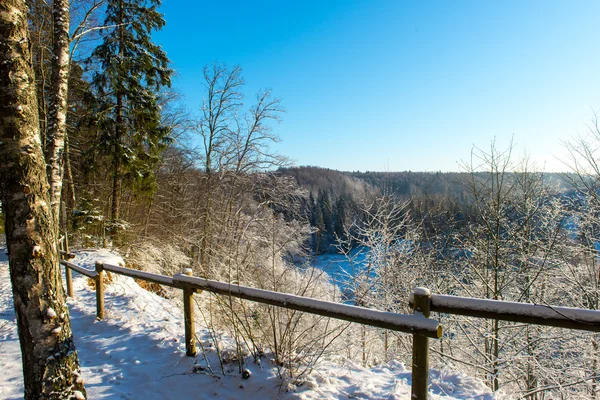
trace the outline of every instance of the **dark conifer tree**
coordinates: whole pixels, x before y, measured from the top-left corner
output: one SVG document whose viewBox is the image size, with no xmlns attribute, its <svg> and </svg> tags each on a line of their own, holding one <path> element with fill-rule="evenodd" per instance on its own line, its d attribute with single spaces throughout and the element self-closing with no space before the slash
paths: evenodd
<svg viewBox="0 0 600 400">
<path fill-rule="evenodd" d="M 93 84 L 98 96 L 103 103 L 98 122 L 101 132 L 101 145 L 111 158 L 112 170 L 112 195 L 111 218 L 114 222 L 120 218 L 120 197 L 124 181 L 141 191 L 152 192 L 154 188 L 154 171 L 161 152 L 165 149 L 169 139 L 169 129 L 161 124 L 161 118 L 159 102 L 159 91 L 164 87 L 169 86 L 172 73 L 166 53 L 151 41 L 151 31 L 163 28 L 165 22 L 162 15 L 157 10 L 161 0 L 108 0 L 104 25 L 114 27 L 105 32 L 102 43 L 95 50 L 90 61 L 98 64 L 99 70 L 93 75 Z"/>
<path fill-rule="evenodd" d="M 328 233 L 332 233 L 333 224 L 333 220 L 331 203 L 330 199 L 329 192 L 325 190 L 320 190 L 318 196 L 317 202 L 320 209 L 322 215 L 323 227 L 324 232 Z"/>
<path fill-rule="evenodd" d="M 309 197 L 309 207 L 310 213 L 309 217 L 310 221 L 309 221 L 311 226 L 317 226 L 317 206 L 315 202 L 315 199 L 311 190 Z"/>
<path fill-rule="evenodd" d="M 334 225 L 334 231 L 335 235 L 339 238 L 343 238 L 345 234 L 345 227 L 347 215 L 346 207 L 346 203 L 344 197 L 340 196 L 337 200 L 335 204 Z"/>
</svg>

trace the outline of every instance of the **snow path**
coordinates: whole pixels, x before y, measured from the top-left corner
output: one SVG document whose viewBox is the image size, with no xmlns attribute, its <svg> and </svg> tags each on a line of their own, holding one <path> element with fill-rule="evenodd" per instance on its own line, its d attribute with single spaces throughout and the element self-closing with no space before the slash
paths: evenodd
<svg viewBox="0 0 600 400">
<path fill-rule="evenodd" d="M 308 377 L 303 385 L 296 387 L 283 383 L 265 360 L 262 366 L 250 362 L 251 378 L 244 381 L 237 372 L 237 365 L 228 365 L 228 376 L 194 373 L 194 366 L 206 365 L 201 354 L 195 358 L 186 357 L 183 342 L 182 312 L 169 301 L 140 288 L 132 279 L 120 276 L 113 277 L 113 283 L 107 286 L 105 296 L 107 318 L 103 321 L 95 321 L 95 294 L 84 277 L 74 273 L 75 299 L 68 299 L 72 326 L 89 399 L 141 399 L 148 400 L 189 398 L 196 399 L 242 399 L 246 400 L 281 399 L 386 399 L 393 400 L 410 398 L 410 373 L 400 361 L 369 369 L 349 361 L 338 363 L 325 361 Z M 23 398 L 22 370 L 7 260 L 4 249 L 0 248 L 0 372 L 0 399 L 14 400 Z M 492 399 L 490 392 L 480 381 L 452 371 L 431 371 L 431 399 Z M 77 252 L 76 264 L 92 269 L 96 260 L 118 265 L 122 260 L 105 250 Z M 215 371 L 220 370 L 213 351 L 208 351 L 208 356 Z M 206 338 L 206 332 L 199 330 L 198 334 L 201 339 Z"/>
<path fill-rule="evenodd" d="M 0 399 L 10 400 L 23 399 L 23 387 L 22 376 L 21 355 L 16 325 L 16 319 L 14 311 L 11 287 L 9 278 L 8 263 L 8 259 L 4 248 L 0 248 L 0 372 Z"/>
</svg>

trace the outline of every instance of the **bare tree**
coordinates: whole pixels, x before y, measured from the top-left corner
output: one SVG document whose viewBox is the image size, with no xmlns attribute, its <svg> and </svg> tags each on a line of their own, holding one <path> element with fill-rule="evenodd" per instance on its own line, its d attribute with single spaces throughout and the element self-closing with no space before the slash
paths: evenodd
<svg viewBox="0 0 600 400">
<path fill-rule="evenodd" d="M 204 68 L 204 78 L 207 91 L 207 96 L 201 109 L 201 116 L 197 130 L 202 138 L 202 146 L 200 150 L 203 161 L 204 172 L 203 181 L 204 191 L 202 209 L 202 232 L 200 242 L 200 265 L 207 268 L 211 262 L 211 253 L 214 247 L 211 242 L 214 235 L 213 228 L 217 201 L 225 204 L 223 221 L 233 222 L 228 216 L 235 215 L 233 205 L 244 191 L 248 192 L 248 185 L 252 186 L 250 174 L 281 164 L 283 159 L 268 151 L 268 144 L 277 140 L 277 136 L 271 132 L 268 121 L 278 121 L 282 110 L 279 99 L 275 99 L 268 90 L 257 95 L 257 103 L 246 113 L 242 113 L 243 99 L 242 88 L 245 82 L 241 76 L 241 68 L 237 66 L 231 69 L 221 64 L 216 63 Z M 222 189 L 226 187 L 223 197 L 217 198 L 218 186 Z M 226 223 L 222 228 L 226 229 L 230 226 Z"/>
<path fill-rule="evenodd" d="M 97 11 L 105 0 L 81 0 L 73 5 L 78 13 L 76 27 L 72 36 L 70 32 L 71 20 L 70 9 L 72 5 L 68 0 L 53 0 L 51 9 L 52 21 L 52 43 L 51 74 L 47 120 L 46 131 L 41 132 L 46 135 L 46 149 L 47 171 L 50 188 L 50 205 L 58 230 L 64 169 L 67 132 L 67 117 L 68 111 L 67 104 L 72 53 L 78 45 L 84 35 L 94 32 L 95 29 L 88 26 Z M 45 10 L 42 5 L 38 11 L 38 18 L 43 15 Z M 43 55 L 44 45 L 40 43 L 38 51 Z M 41 93 L 45 93 L 43 81 Z M 46 28 L 37 26 L 38 31 Z M 47 105 L 42 101 L 44 110 Z M 38 69 L 43 72 L 43 65 Z"/>
<path fill-rule="evenodd" d="M 40 138 L 37 101 L 29 45 L 26 4 L 21 0 L 4 0 L 0 5 L 0 187 L 9 257 L 10 272 L 22 354 L 26 399 L 56 399 L 70 396 L 81 399 L 86 397 L 81 378 L 63 289 L 61 283 L 58 259 L 55 222 L 50 207 L 49 188 Z"/>
<path fill-rule="evenodd" d="M 470 162 L 462 165 L 467 174 L 465 186 L 470 197 L 471 215 L 465 229 L 459 232 L 461 255 L 453 273 L 455 282 L 454 291 L 473 297 L 497 300 L 546 302 L 548 293 L 545 288 L 550 275 L 556 268 L 556 248 L 561 238 L 563 214 L 555 195 L 544 183 L 543 174 L 531 171 L 526 160 L 520 163 L 514 161 L 512 142 L 505 150 L 499 150 L 493 142 L 488 152 L 475 148 Z M 539 374 L 532 369 L 536 361 L 533 355 L 540 340 L 534 340 L 531 335 L 533 331 L 526 326 L 492 320 L 477 321 L 461 320 L 451 326 L 469 339 L 469 343 L 462 343 L 454 349 L 456 355 L 467 363 L 479 366 L 494 391 L 500 389 L 502 383 L 524 383 L 525 390 L 537 388 Z"/>
<path fill-rule="evenodd" d="M 361 208 L 362 220 L 347 228 L 345 239 L 338 238 L 338 249 L 342 251 L 351 265 L 350 279 L 345 282 L 340 282 L 341 286 L 351 293 L 353 301 L 360 306 L 374 307 L 388 311 L 404 313 L 408 312 L 408 302 L 405 297 L 408 292 L 420 283 L 424 276 L 422 265 L 418 260 L 418 252 L 420 237 L 420 227 L 409 216 L 410 201 L 402 201 L 385 192 Z M 363 365 L 369 364 L 369 354 L 372 358 L 381 356 L 386 362 L 393 358 L 408 356 L 406 351 L 410 346 L 405 335 L 398 335 L 386 330 L 377 330 L 361 326 L 361 338 L 360 343 Z M 370 349 L 368 344 L 381 346 L 384 353 Z M 352 250 L 352 245 L 358 246 L 358 250 Z"/>
<path fill-rule="evenodd" d="M 578 294 L 574 300 L 574 306 L 598 310 L 600 307 L 600 268 L 597 258 L 597 245 L 600 241 L 600 123 L 596 112 L 590 122 L 587 134 L 564 144 L 569 154 L 565 164 L 571 169 L 571 173 L 563 175 L 577 194 L 571 198 L 569 208 L 573 210 L 570 215 L 571 223 L 577 234 L 574 239 L 574 245 L 566 249 L 562 266 L 564 278 L 569 285 L 575 288 Z M 600 352 L 600 335 L 594 335 L 585 345 L 591 345 L 589 366 L 594 377 L 588 387 L 591 394 L 597 394 L 600 387 L 600 364 L 598 360 Z"/>
</svg>

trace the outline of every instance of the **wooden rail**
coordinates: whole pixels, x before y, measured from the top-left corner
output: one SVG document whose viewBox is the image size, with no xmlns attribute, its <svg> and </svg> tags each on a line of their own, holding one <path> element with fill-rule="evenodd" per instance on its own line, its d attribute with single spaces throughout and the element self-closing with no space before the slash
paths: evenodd
<svg viewBox="0 0 600 400">
<path fill-rule="evenodd" d="M 184 319 L 186 355 L 195 357 L 196 351 L 194 319 L 193 294 L 203 290 L 294 310 L 373 326 L 413 334 L 413 345 L 412 399 L 427 399 L 429 372 L 428 357 L 429 349 L 428 342 L 429 338 L 441 338 L 442 328 L 439 322 L 428 318 L 429 314 L 418 306 L 413 315 L 398 314 L 304 297 L 290 294 L 252 288 L 240 285 L 210 280 L 191 276 L 191 269 L 186 269 L 185 273 L 170 277 L 97 262 L 94 271 L 84 268 L 63 259 L 60 264 L 66 267 L 67 286 L 71 285 L 71 290 L 67 293 L 72 297 L 71 269 L 95 280 L 97 319 L 104 319 L 104 288 L 103 275 L 106 271 L 183 290 L 184 304 Z M 416 291 L 415 298 L 419 299 L 422 293 Z M 61 253 L 63 258 L 68 254 L 68 249 Z M 420 300 L 423 305 L 429 302 Z"/>
<path fill-rule="evenodd" d="M 68 251 L 68 242 L 66 236 L 62 242 L 61 263 L 65 268 L 68 296 L 73 297 L 71 269 L 96 281 L 97 319 L 104 319 L 104 291 L 103 272 L 106 271 L 158 284 L 181 289 L 183 293 L 186 354 L 190 356 L 196 356 L 196 347 L 194 334 L 193 294 L 203 290 L 304 312 L 373 326 L 381 328 L 413 334 L 412 387 L 412 399 L 427 399 L 428 393 L 429 349 L 429 338 L 441 338 L 442 328 L 438 321 L 429 318 L 431 311 L 449 314 L 526 323 L 588 331 L 600 332 L 600 311 L 483 299 L 431 294 L 427 288 L 416 288 L 409 301 L 413 308 L 414 314 L 410 315 L 399 314 L 298 296 L 286 293 L 276 292 L 191 276 L 192 270 L 187 268 L 183 274 L 177 274 L 172 277 L 140 271 L 109 264 L 96 263 L 95 270 L 89 270 L 66 260 L 73 257 Z"/>
<path fill-rule="evenodd" d="M 482 318 L 517 322 L 587 331 L 600 332 L 600 311 L 547 305 L 541 305 L 494 300 L 469 298 L 447 295 L 432 295 L 430 302 L 431 311 Z"/>
<path fill-rule="evenodd" d="M 61 264 L 64 266 L 69 268 L 67 269 L 73 270 L 87 277 L 92 278 L 96 278 L 97 274 L 98 273 L 94 270 L 90 270 L 77 265 L 72 263 L 62 259 Z"/>
<path fill-rule="evenodd" d="M 166 276 L 127 268 L 109 264 L 104 263 L 103 266 L 104 270 L 122 275 L 131 277 L 137 279 L 159 284 L 171 287 L 180 287 L 173 283 L 173 278 Z"/>
<path fill-rule="evenodd" d="M 173 278 L 173 282 L 178 284 L 182 287 L 188 286 L 193 288 L 276 306 L 328 317 L 354 322 L 381 328 L 435 338 L 440 338 L 442 334 L 442 327 L 437 321 L 429 319 L 421 315 L 408 315 L 382 311 L 321 300 L 284 293 L 252 288 L 240 285 L 210 280 L 178 273 Z"/>
</svg>

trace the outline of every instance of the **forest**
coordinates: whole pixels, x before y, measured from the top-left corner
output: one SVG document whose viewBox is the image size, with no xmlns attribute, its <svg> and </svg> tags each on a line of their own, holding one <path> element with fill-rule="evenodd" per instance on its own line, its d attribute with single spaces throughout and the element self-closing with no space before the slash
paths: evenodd
<svg viewBox="0 0 600 400">
<path fill-rule="evenodd" d="M 29 47 L 23 62 L 31 68 L 34 85 L 21 102 L 27 110 L 5 107 L 16 102 L 8 90 L 11 62 L 1 67 L 0 86 L 3 121 L 26 114 L 27 132 L 37 132 L 30 142 L 39 147 L 38 185 L 21 189 L 28 200 L 32 189 L 48 203 L 43 250 L 66 234 L 73 248 L 110 248 L 122 255 L 130 267 L 171 275 L 191 266 L 196 276 L 409 314 L 408 294 L 417 286 L 426 286 L 436 293 L 600 310 L 600 273 L 597 256 L 600 228 L 600 171 L 597 154 L 600 143 L 600 127 L 594 118 L 586 135 L 565 144 L 564 162 L 570 172 L 546 174 L 515 155 L 516 146 L 501 147 L 480 142 L 458 172 L 344 172 L 311 166 L 297 166 L 271 149 L 278 140 L 277 122 L 284 117 L 282 100 L 267 89 L 246 100 L 243 68 L 216 62 L 203 68 L 203 108 L 190 111 L 171 84 L 175 72 L 164 50 L 153 42 L 152 33 L 166 25 L 157 0 L 124 0 L 28 1 L 25 22 L 6 21 L 22 0 L 3 0 L 0 10 L 0 43 L 7 43 L 15 25 L 27 31 Z M 600 391 L 599 335 L 493 320 L 480 320 L 436 314 L 444 327 L 444 338 L 431 344 L 432 367 L 448 367 L 482 379 L 493 390 L 531 399 L 562 398 L 597 398 Z M 383 330 L 333 321 L 240 301 L 212 299 L 208 318 L 214 331 L 235 337 L 236 347 L 228 362 L 243 364 L 248 357 L 258 359 L 268 352 L 274 354 L 279 375 L 299 382 L 322 359 L 335 354 L 371 366 L 394 360 L 409 362 L 412 338 Z M 11 202 L 20 196 L 11 177 L 21 174 L 13 161 L 27 151 L 13 156 L 8 122 L 3 122 L 0 144 L 1 217 L 9 245 L 21 217 Z M 334 253 L 349 272 L 342 285 L 315 265 L 317 257 Z M 24 251 L 12 254 L 37 254 L 32 241 Z M 64 358 L 76 363 L 66 348 Z M 167 298 L 170 292 L 153 288 Z"/>
</svg>

